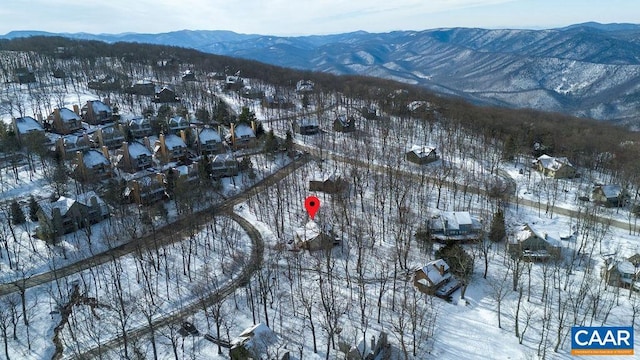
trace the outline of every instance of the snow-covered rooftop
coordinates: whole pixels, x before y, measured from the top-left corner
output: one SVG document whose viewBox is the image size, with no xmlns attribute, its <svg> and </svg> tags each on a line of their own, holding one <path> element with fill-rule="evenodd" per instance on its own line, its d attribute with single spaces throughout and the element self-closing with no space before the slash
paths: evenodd
<svg viewBox="0 0 640 360">
<path fill-rule="evenodd" d="M 25 134 L 32 131 L 44 131 L 43 126 L 33 118 L 29 116 L 24 117 L 20 117 L 15 119 L 17 130 L 20 134 Z"/>
<path fill-rule="evenodd" d="M 222 140 L 220 135 L 216 130 L 209 128 L 204 128 L 199 134 L 199 141 L 202 143 L 206 143 L 212 141 L 217 142 L 221 142 Z"/>
<path fill-rule="evenodd" d="M 245 124 L 239 124 L 234 127 L 235 136 L 240 138 L 245 137 L 256 137 L 255 133 L 251 127 Z"/>
<path fill-rule="evenodd" d="M 128 144 L 128 149 L 130 157 L 134 158 L 135 159 L 139 158 L 141 156 L 147 156 L 151 157 L 152 155 L 149 149 L 146 148 L 142 143 L 135 141 L 132 142 Z"/>
<path fill-rule="evenodd" d="M 438 260 L 431 261 L 422 267 L 422 270 L 429 279 L 433 285 L 427 283 L 423 285 L 431 286 L 435 286 L 439 284 L 443 281 L 451 277 L 451 275 L 449 272 L 449 265 L 442 259 L 436 259 Z"/>
<path fill-rule="evenodd" d="M 413 145 L 409 151 L 414 153 L 419 157 L 425 157 L 429 156 L 432 152 L 436 150 L 435 147 L 422 145 Z"/>
<path fill-rule="evenodd" d="M 88 168 L 92 168 L 100 165 L 104 165 L 109 166 L 109 161 L 104 155 L 104 154 L 99 151 L 95 150 L 89 150 L 83 154 L 83 159 L 84 165 Z"/>
<path fill-rule="evenodd" d="M 543 168 L 555 171 L 559 169 L 564 166 L 573 166 L 566 157 L 552 157 L 548 155 L 544 154 L 537 158 L 537 160 Z"/>
<path fill-rule="evenodd" d="M 80 116 L 73 111 L 67 108 L 61 108 L 63 109 L 59 109 L 60 117 L 63 122 L 66 122 L 75 120 L 79 121 L 81 120 Z"/>
</svg>

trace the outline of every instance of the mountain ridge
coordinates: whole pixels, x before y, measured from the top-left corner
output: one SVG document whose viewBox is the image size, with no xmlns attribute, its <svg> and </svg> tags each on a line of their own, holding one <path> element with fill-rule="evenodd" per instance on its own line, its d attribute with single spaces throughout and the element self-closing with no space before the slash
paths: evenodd
<svg viewBox="0 0 640 360">
<path fill-rule="evenodd" d="M 478 103 L 561 112 L 639 126 L 636 116 L 640 103 L 640 24 L 602 24 L 590 22 L 560 28 L 540 30 L 511 29 L 450 28 L 372 33 L 361 31 L 341 34 L 282 37 L 269 35 L 241 34 L 223 30 L 183 30 L 158 34 L 125 33 L 121 34 L 60 34 L 32 31 L 10 32 L 0 38 L 9 38 L 39 35 L 65 37 L 113 42 L 123 41 L 187 47 L 210 53 L 248 59 L 285 67 L 339 74 L 359 74 L 391 79 L 426 87 L 436 91 L 463 97 Z"/>
</svg>

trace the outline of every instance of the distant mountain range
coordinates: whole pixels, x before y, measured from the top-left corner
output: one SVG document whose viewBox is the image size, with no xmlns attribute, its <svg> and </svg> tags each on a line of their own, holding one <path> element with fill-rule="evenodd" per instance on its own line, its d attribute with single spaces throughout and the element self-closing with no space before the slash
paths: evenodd
<svg viewBox="0 0 640 360">
<path fill-rule="evenodd" d="M 188 47 L 211 53 L 255 60 L 280 66 L 341 74 L 360 74 L 392 79 L 431 88 L 435 91 L 464 97 L 478 103 L 555 111 L 640 126 L 640 25 L 585 23 L 557 29 L 541 30 L 494 30 L 471 28 L 459 28 L 381 33 L 356 32 L 334 35 L 290 37 L 239 34 L 227 31 L 180 31 L 157 34 L 124 33 L 120 34 L 58 34 L 34 31 L 17 31 L 6 34 L 3 39 L 39 35 L 56 36 L 112 42 L 125 41 Z"/>
</svg>

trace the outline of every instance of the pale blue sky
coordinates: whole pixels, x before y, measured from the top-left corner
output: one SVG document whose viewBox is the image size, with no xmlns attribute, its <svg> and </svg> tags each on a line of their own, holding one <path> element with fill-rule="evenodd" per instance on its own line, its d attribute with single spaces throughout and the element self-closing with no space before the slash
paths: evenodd
<svg viewBox="0 0 640 360">
<path fill-rule="evenodd" d="M 3 0 L 0 9 L 0 34 L 15 30 L 42 30 L 54 32 L 80 32 L 103 33 L 141 32 L 154 33 L 185 29 L 196 30 L 230 30 L 235 32 L 271 35 L 299 35 L 340 33 L 361 30 L 372 32 L 386 32 L 396 30 L 420 30 L 444 27 L 529 28 L 554 28 L 587 21 L 640 23 L 640 1 L 636 0 L 392 0 L 224 0 L 108 0 L 97 3 L 89 0 Z"/>
</svg>

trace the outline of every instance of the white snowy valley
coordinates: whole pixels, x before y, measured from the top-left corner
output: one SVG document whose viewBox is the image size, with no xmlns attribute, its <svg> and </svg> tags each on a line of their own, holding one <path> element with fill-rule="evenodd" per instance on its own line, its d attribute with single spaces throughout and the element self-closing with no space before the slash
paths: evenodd
<svg viewBox="0 0 640 360">
<path fill-rule="evenodd" d="M 311 82 L 277 86 L 234 72 L 222 77 L 184 62 L 170 68 L 126 62 L 116 57 L 86 61 L 41 56 L 30 52 L 0 52 L 0 61 L 8 69 L 14 60 L 69 73 L 63 77 L 38 72 L 38 82 L 2 82 L 0 115 L 5 124 L 2 135 L 24 131 L 14 119 L 30 117 L 39 124 L 50 122 L 44 138 L 51 140 L 44 152 L 23 139 L 11 152 L 3 141 L 0 175 L 0 358 L 13 359 L 567 359 L 571 356 L 571 326 L 640 326 L 640 230 L 632 204 L 638 189 L 614 170 L 574 167 L 570 158 L 531 155 L 533 148 L 505 160 L 505 141 L 490 140 L 440 116 L 427 100 L 406 104 L 427 109 L 428 119 L 409 111 L 403 116 L 384 113 L 380 103 L 319 89 Z M 152 83 L 154 92 L 170 85 L 179 99 L 165 103 L 150 95 L 120 92 L 89 85 L 113 69 Z M 84 208 L 96 205 L 105 213 L 94 221 L 75 221 L 70 232 L 56 227 L 57 219 Z M 55 133 L 57 115 L 77 105 L 81 126 L 70 134 Z M 91 125 L 86 119 L 96 108 L 81 110 L 88 101 L 97 101 L 118 113 L 113 119 Z M 126 135 L 114 146 L 104 145 L 102 135 L 115 128 Z M 321 201 L 313 221 L 305 210 L 305 198 L 314 195 Z M 140 189 L 159 178 L 160 196 L 150 200 Z M 204 131 L 216 131 L 219 147 L 207 154 Z M 91 140 L 86 148 L 66 151 L 73 135 Z M 151 134 L 138 136 L 133 131 L 146 118 L 154 126 Z M 84 169 L 104 158 L 105 177 Z M 609 208 L 596 199 L 600 193 L 622 200 Z M 135 165 L 147 151 L 151 160 L 138 170 Z M 495 216 L 504 216 L 504 231 L 496 220 Z M 212 121 L 223 106 L 227 114 Z M 633 345 L 640 350 L 639 335 Z"/>
</svg>

